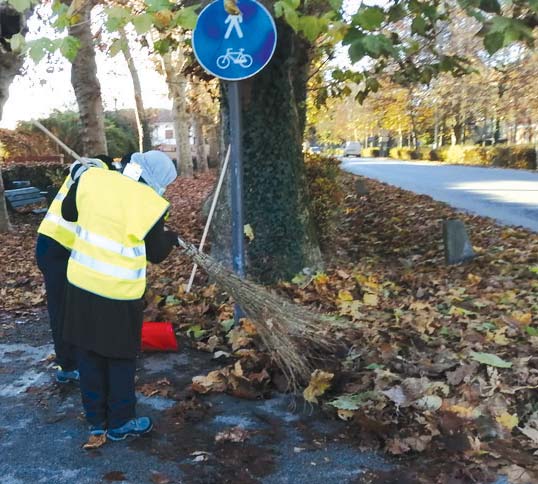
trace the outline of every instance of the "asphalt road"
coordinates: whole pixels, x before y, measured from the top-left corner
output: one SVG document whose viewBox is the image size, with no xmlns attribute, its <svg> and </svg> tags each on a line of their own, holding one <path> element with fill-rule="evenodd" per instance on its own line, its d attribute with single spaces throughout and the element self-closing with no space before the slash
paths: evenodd
<svg viewBox="0 0 538 484">
<path fill-rule="evenodd" d="M 397 160 L 366 158 L 347 158 L 342 161 L 341 168 L 352 173 L 381 181 L 420 194 L 428 195 L 437 200 L 445 202 L 456 208 L 483 216 L 491 217 L 506 225 L 522 226 L 538 232 L 538 173 L 522 170 L 451 165 L 429 162 L 409 162 Z"/>
</svg>

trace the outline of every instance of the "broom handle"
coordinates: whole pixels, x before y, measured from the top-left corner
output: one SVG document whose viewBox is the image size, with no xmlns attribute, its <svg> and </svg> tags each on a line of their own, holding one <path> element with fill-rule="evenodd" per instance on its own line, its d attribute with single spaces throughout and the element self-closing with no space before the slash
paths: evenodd
<svg viewBox="0 0 538 484">
<path fill-rule="evenodd" d="M 66 145 L 37 120 L 33 120 L 32 123 L 39 129 L 43 132 L 59 145 L 65 152 L 86 166 L 86 164 L 82 158 L 73 150 Z"/>
<path fill-rule="evenodd" d="M 201 240 L 198 250 L 201 252 L 205 244 L 206 239 L 212 219 L 223 182 L 229 161 L 231 152 L 231 145 L 229 145 L 225 159 L 222 167 L 221 172 L 209 212 L 208 217 Z M 186 289 L 186 293 L 189 293 L 191 289 L 197 269 L 197 265 L 196 262 L 193 266 L 188 284 Z"/>
</svg>

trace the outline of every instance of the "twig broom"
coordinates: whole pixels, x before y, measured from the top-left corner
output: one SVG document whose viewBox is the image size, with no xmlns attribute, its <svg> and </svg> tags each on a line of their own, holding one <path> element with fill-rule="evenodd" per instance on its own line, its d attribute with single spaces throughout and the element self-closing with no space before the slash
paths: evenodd
<svg viewBox="0 0 538 484">
<path fill-rule="evenodd" d="M 297 390 L 308 381 L 315 366 L 314 361 L 320 357 L 320 351 L 332 351 L 335 347 L 334 339 L 329 333 L 330 327 L 335 325 L 335 320 L 327 316 L 313 312 L 290 302 L 285 298 L 251 281 L 240 278 L 210 257 L 200 252 L 197 248 L 178 237 L 178 243 L 185 253 L 207 272 L 221 288 L 225 290 L 241 307 L 248 318 L 255 326 L 258 334 L 270 353 L 273 360 L 284 374 L 291 390 Z"/>
</svg>

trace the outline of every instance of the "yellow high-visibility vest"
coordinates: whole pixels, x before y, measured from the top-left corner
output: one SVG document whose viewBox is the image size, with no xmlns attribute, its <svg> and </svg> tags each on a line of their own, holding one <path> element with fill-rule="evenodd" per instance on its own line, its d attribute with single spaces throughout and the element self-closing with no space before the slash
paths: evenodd
<svg viewBox="0 0 538 484">
<path fill-rule="evenodd" d="M 70 177 L 68 176 L 58 191 L 38 229 L 38 233 L 45 235 L 55 240 L 67 249 L 71 250 L 73 246 L 75 238 L 77 224 L 75 223 L 66 221 L 62 216 L 61 212 L 62 202 L 66 195 L 69 189 L 69 183 Z"/>
<path fill-rule="evenodd" d="M 76 237 L 68 264 L 67 277 L 70 283 L 82 289 L 107 298 L 121 300 L 133 300 L 141 298 L 145 290 L 146 282 L 146 255 L 144 239 L 149 231 L 164 214 L 170 205 L 149 186 L 133 180 L 119 173 L 95 169 L 91 169 L 80 176 L 76 199 L 78 214 Z"/>
<path fill-rule="evenodd" d="M 75 239 L 77 224 L 75 223 L 66 221 L 62 216 L 61 209 L 63 201 L 69 190 L 71 177 L 68 175 L 51 204 L 47 212 L 38 229 L 38 233 L 45 235 L 55 240 L 69 250 L 72 249 Z M 102 169 L 108 170 L 107 165 L 103 162 L 101 166 Z"/>
</svg>

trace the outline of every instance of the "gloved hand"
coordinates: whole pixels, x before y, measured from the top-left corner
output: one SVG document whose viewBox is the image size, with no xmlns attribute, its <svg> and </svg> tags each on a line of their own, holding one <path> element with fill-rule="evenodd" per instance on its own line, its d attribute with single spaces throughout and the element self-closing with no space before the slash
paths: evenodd
<svg viewBox="0 0 538 484">
<path fill-rule="evenodd" d="M 165 233 L 169 240 L 171 245 L 178 247 L 180 245 L 178 241 L 178 233 L 172 230 L 165 229 Z"/>
</svg>

